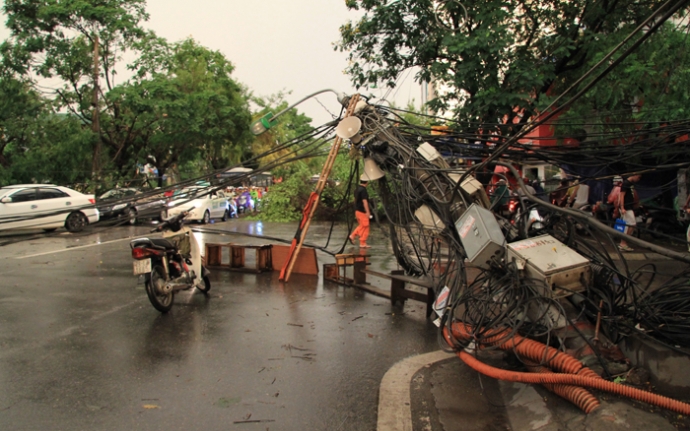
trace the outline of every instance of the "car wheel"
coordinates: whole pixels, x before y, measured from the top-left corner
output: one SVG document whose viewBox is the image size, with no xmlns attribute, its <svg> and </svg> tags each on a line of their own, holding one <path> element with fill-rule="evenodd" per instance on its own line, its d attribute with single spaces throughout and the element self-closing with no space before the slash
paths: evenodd
<svg viewBox="0 0 690 431">
<path fill-rule="evenodd" d="M 65 222 L 65 227 L 68 231 L 73 233 L 82 231 L 88 224 L 88 220 L 86 216 L 80 212 L 74 212 L 70 213 Z"/>
<path fill-rule="evenodd" d="M 211 218 L 210 217 L 210 212 L 207 210 L 204 214 L 202 219 L 201 222 L 202 224 L 206 224 L 210 223 Z"/>
<path fill-rule="evenodd" d="M 129 208 L 127 218 L 128 216 L 128 223 L 131 225 L 136 225 L 138 221 L 137 218 L 137 212 L 135 208 Z"/>
<path fill-rule="evenodd" d="M 229 217 L 229 211 L 226 209 L 224 212 L 224 213 L 221 220 L 226 222 Z"/>
</svg>

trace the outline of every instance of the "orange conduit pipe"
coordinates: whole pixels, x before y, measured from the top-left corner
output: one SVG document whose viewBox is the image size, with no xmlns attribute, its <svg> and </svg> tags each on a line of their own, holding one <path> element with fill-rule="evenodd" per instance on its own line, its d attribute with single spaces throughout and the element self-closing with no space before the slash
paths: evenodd
<svg viewBox="0 0 690 431">
<path fill-rule="evenodd" d="M 515 334 L 507 341 L 508 329 L 500 330 L 487 331 L 486 337 L 482 341 L 488 345 L 498 345 L 503 350 L 513 350 L 519 355 L 526 357 L 531 360 L 523 361 L 531 372 L 554 373 L 550 369 L 537 365 L 545 359 L 554 368 L 566 373 L 583 375 L 588 377 L 601 379 L 601 377 L 572 356 L 536 341 Z M 598 400 L 586 389 L 570 385 L 557 385 L 543 384 L 548 390 L 571 402 L 588 414 L 600 405 Z M 452 326 L 452 332 L 455 337 L 467 340 L 471 338 L 472 326 L 456 321 Z M 447 331 L 444 327 L 444 333 L 447 341 L 451 344 L 447 336 Z"/>
<path fill-rule="evenodd" d="M 555 384 L 544 384 L 543 386 L 550 391 L 571 402 L 574 404 L 587 414 L 589 414 L 600 406 L 600 404 L 597 398 L 587 390 L 578 386 Z M 546 374 L 553 374 L 553 372 L 547 368 L 526 360 L 525 364 L 530 372 Z"/>
<path fill-rule="evenodd" d="M 690 415 L 690 404 L 685 403 L 669 398 L 631 387 L 615 383 L 599 378 L 586 377 L 581 375 L 550 373 L 546 374 L 534 374 L 504 370 L 493 367 L 480 361 L 465 351 L 460 351 L 456 354 L 467 365 L 475 370 L 492 378 L 514 382 L 534 384 L 549 384 L 556 385 L 560 384 L 584 386 L 625 396 L 686 415 Z"/>
<path fill-rule="evenodd" d="M 568 354 L 539 342 L 523 337 L 518 334 L 513 334 L 511 338 L 507 339 L 505 338 L 509 333 L 508 329 L 487 331 L 486 338 L 480 341 L 487 345 L 496 345 L 503 350 L 513 350 L 518 354 L 540 363 L 546 362 L 549 367 L 565 373 L 581 375 L 588 377 L 601 379 L 600 376 L 589 368 L 583 365 L 580 361 Z M 456 322 L 452 324 L 451 329 L 453 336 L 458 339 L 469 340 L 473 339 L 472 330 L 472 326 L 466 324 L 461 322 Z M 445 340 L 449 341 L 447 335 Z M 444 327 L 444 334 L 447 330 Z"/>
</svg>

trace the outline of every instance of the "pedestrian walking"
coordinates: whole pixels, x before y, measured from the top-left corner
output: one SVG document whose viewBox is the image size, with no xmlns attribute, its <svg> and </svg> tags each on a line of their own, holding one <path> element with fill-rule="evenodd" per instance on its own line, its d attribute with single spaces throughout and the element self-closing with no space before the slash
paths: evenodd
<svg viewBox="0 0 690 431">
<path fill-rule="evenodd" d="M 354 231 L 347 238 L 354 246 L 356 237 L 359 237 L 359 248 L 370 248 L 366 241 L 368 239 L 370 228 L 371 209 L 369 203 L 369 197 L 366 188 L 368 184 L 368 181 L 361 179 L 359 185 L 354 192 L 355 206 L 355 215 L 358 225 Z"/>
<path fill-rule="evenodd" d="M 626 225 L 625 230 L 625 235 L 632 235 L 636 225 L 636 221 L 634 211 L 635 197 L 634 184 L 640 180 L 641 176 L 640 174 L 630 176 L 623 181 L 619 194 L 618 203 L 619 212 Z M 633 249 L 627 245 L 626 239 L 621 239 L 619 249 L 626 252 L 633 251 Z"/>
</svg>

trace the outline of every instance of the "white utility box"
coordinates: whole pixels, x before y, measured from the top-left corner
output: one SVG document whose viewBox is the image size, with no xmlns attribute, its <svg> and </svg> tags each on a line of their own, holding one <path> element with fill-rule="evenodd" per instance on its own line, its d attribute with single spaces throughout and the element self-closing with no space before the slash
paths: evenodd
<svg viewBox="0 0 690 431">
<path fill-rule="evenodd" d="M 462 182 L 461 186 L 466 193 L 468 193 L 475 203 L 479 204 L 485 208 L 490 208 L 490 201 L 482 184 L 478 180 L 473 177 L 468 177 Z"/>
<path fill-rule="evenodd" d="M 492 259 L 501 257 L 505 249 L 505 238 L 497 221 L 494 214 L 490 211 L 476 204 L 472 204 L 462 215 L 458 220 L 455 225 L 467 255 L 467 260 L 473 265 L 482 268 L 488 269 Z"/>
<path fill-rule="evenodd" d="M 585 290 L 591 283 L 591 268 L 590 261 L 550 235 L 544 235 L 538 237 L 530 238 L 508 244 L 506 255 L 507 262 L 515 261 L 519 269 L 523 269 L 527 276 L 544 281 L 551 291 L 544 293 L 556 297 L 562 297 Z"/>
<path fill-rule="evenodd" d="M 427 161 L 432 162 L 437 159 L 441 157 L 441 155 L 432 145 L 427 142 L 423 142 L 417 149 L 417 152 L 424 157 Z"/>
</svg>

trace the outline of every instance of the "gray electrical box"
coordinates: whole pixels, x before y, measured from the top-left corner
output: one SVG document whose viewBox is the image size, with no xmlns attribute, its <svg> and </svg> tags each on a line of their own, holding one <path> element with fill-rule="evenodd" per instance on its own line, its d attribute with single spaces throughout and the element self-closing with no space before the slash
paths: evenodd
<svg viewBox="0 0 690 431">
<path fill-rule="evenodd" d="M 490 261 L 494 258 L 500 258 L 504 252 L 505 246 L 505 238 L 496 219 L 494 214 L 490 211 L 476 204 L 472 204 L 462 215 L 455 225 L 461 240 L 463 246 L 467 254 L 467 260 L 473 265 L 482 268 L 489 268 Z"/>
<path fill-rule="evenodd" d="M 542 280 L 552 290 L 543 294 L 555 297 L 561 297 L 585 290 L 591 281 L 591 266 L 589 260 L 579 254 L 550 235 L 544 235 L 537 237 L 531 238 L 507 244 L 506 261 L 510 262 L 515 261 L 519 269 L 523 269 L 529 277 Z"/>
</svg>

